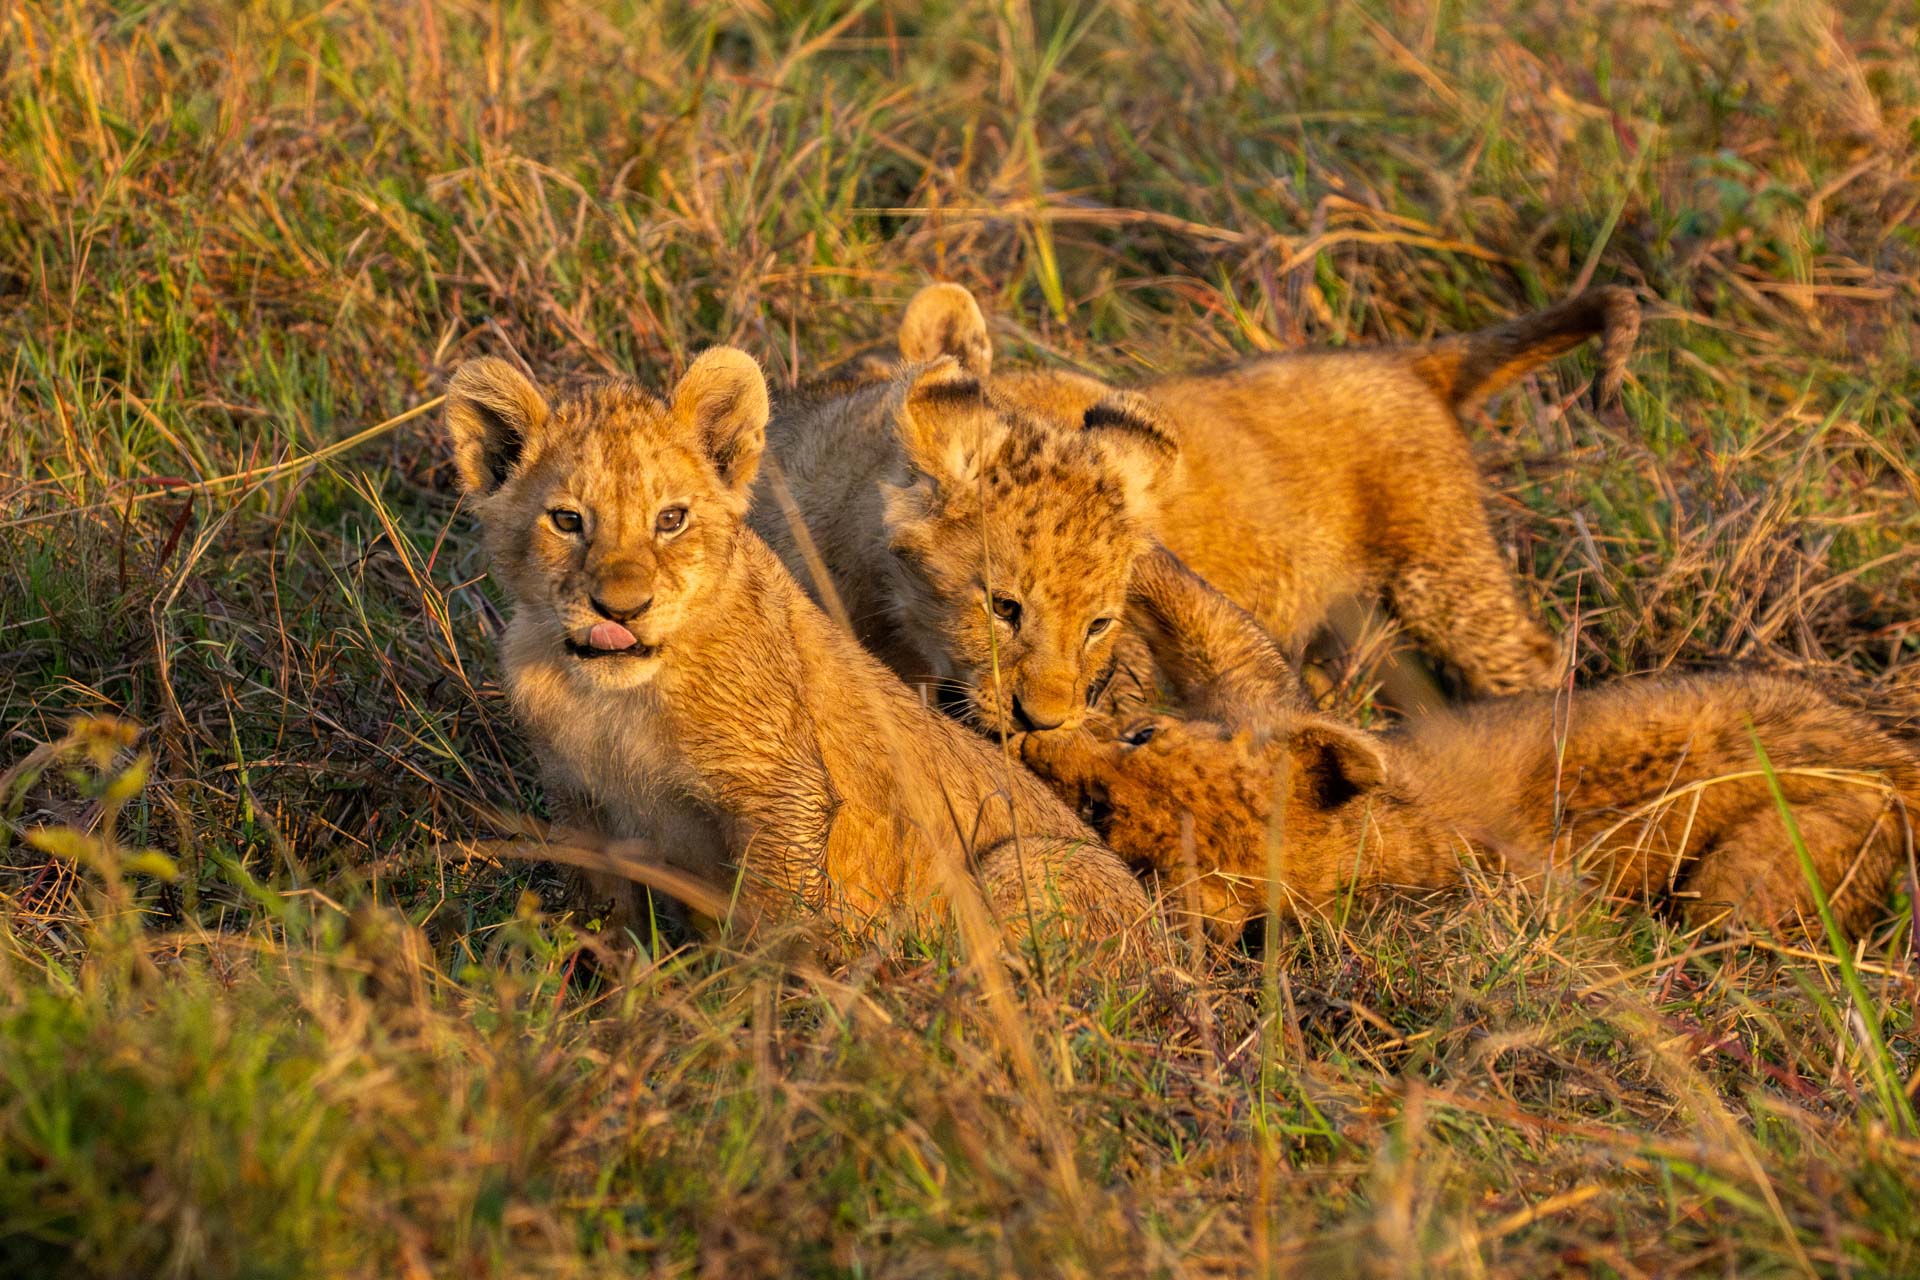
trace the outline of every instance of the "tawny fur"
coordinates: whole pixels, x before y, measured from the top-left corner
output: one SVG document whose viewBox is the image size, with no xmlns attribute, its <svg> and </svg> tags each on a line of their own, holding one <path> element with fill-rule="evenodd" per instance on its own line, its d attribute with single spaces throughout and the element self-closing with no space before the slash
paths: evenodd
<svg viewBox="0 0 1920 1280">
<path fill-rule="evenodd" d="M 1089 426 L 1065 433 L 998 398 L 949 358 L 799 392 L 782 404 L 769 429 L 769 446 L 801 517 L 797 528 L 769 477 L 756 497 L 750 521 L 804 582 L 812 570 L 800 534 L 805 532 L 863 644 L 903 677 L 959 699 L 980 725 L 995 730 L 1072 725 L 1112 677 L 1135 561 L 1151 547 L 1158 492 L 1170 478 L 1176 455 L 1151 414 L 1121 397 L 1105 401 Z M 1016 617 L 995 614 L 1010 601 Z"/>
<path fill-rule="evenodd" d="M 1053 536 L 1098 485 L 1123 480 L 1141 500 L 1136 522 L 1295 650 L 1323 625 L 1333 602 L 1353 594 L 1381 596 L 1417 642 L 1457 670 L 1468 692 L 1482 696 L 1550 687 L 1560 669 L 1559 648 L 1522 601 L 1488 520 L 1485 493 L 1457 415 L 1519 376 L 1595 335 L 1605 335 L 1606 385 L 1616 384 L 1638 322 L 1630 293 L 1609 287 L 1510 323 L 1413 347 L 1286 354 L 1143 384 L 1130 396 L 1094 379 L 1055 370 L 996 371 L 983 315 L 964 288 L 934 284 L 909 304 L 895 348 L 862 355 L 831 394 L 806 396 L 779 411 L 774 444 L 804 518 L 829 549 L 824 562 L 841 591 L 863 596 L 863 635 L 905 675 L 932 674 L 961 686 L 990 728 L 1022 727 L 1008 713 L 1010 695 L 1023 695 L 1070 728 L 1084 711 L 1067 703 L 1074 687 L 1097 688 L 1099 672 L 1059 661 L 1059 638 L 1082 636 L 1126 578 L 1124 558 L 1146 544 L 1141 537 Z M 995 413 L 1027 423 L 1019 431 L 982 430 L 978 415 L 952 415 L 946 442 L 956 465 L 949 488 L 984 492 L 1008 510 L 981 511 L 979 500 L 927 503 L 914 513 L 914 540 L 926 552 L 889 566 L 886 549 L 897 531 L 872 493 L 900 471 L 903 448 L 888 441 L 881 386 L 891 361 L 924 362 L 946 356 L 980 379 Z M 1055 454 L 1030 443 L 1038 425 L 1070 437 L 1119 413 L 1152 426 L 1166 455 L 1149 467 L 1137 456 L 1117 461 L 1109 477 L 1074 454 Z M 965 595 L 981 578 L 981 528 L 989 530 L 995 575 L 1021 589 L 1026 624 L 1049 629 L 1052 647 L 1027 648 L 1019 635 L 1004 635 L 991 662 Z"/>
<path fill-rule="evenodd" d="M 498 359 L 463 364 L 449 384 L 447 418 L 463 480 L 483 526 L 495 576 L 514 604 L 502 656 L 511 701 L 537 746 L 551 788 L 615 837 L 647 840 L 666 862 L 725 885 L 738 873 L 743 896 L 762 916 L 822 918 L 859 933 L 881 918 L 934 916 L 945 908 L 937 860 L 974 861 L 990 902 L 1013 932 L 1056 907 L 1082 934 L 1117 935 L 1145 916 L 1146 898 L 1127 870 L 1046 787 L 978 737 L 933 712 L 816 607 L 764 543 L 741 524 L 763 447 L 768 400 L 760 371 L 744 353 L 718 347 L 700 356 L 665 403 L 626 381 L 603 381 L 549 402 L 531 383 Z M 582 656 L 595 625 L 620 620 L 640 643 L 614 656 Z M 678 528 L 665 529 L 662 512 L 684 511 Z"/>
<path fill-rule="evenodd" d="M 1130 590 L 1129 631 L 1122 641 L 1122 666 L 1130 681 L 1115 680 L 1115 690 L 1102 704 L 1109 727 L 1170 697 L 1185 716 L 1266 732 L 1305 708 L 1298 676 L 1276 642 L 1251 614 L 1233 603 L 1163 547 L 1155 546 L 1136 561 Z"/>
<path fill-rule="evenodd" d="M 1631 679 L 1569 696 L 1527 695 L 1419 717 L 1392 734 L 1375 735 L 1305 712 L 1267 735 L 1162 716 L 1111 740 L 1083 732 L 1022 738 L 1022 758 L 1089 813 L 1114 849 L 1180 882 L 1192 866 L 1201 911 L 1224 932 L 1265 911 L 1272 890 L 1285 911 L 1322 907 L 1346 891 L 1380 885 L 1439 887 L 1457 883 L 1469 862 L 1537 882 L 1555 869 L 1580 873 L 1622 897 L 1670 901 L 1690 923 L 1736 922 L 1820 933 L 1815 903 L 1752 743 L 1757 733 L 1840 926 L 1858 932 L 1883 908 L 1890 879 L 1911 857 L 1912 818 L 1920 812 L 1920 757 L 1859 714 L 1841 707 L 1801 680 L 1726 674 L 1678 679 Z"/>
</svg>

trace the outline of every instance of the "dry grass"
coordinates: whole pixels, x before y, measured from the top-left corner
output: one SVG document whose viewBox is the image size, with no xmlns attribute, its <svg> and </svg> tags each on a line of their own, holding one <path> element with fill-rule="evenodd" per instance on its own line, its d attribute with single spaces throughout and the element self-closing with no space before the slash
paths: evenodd
<svg viewBox="0 0 1920 1280">
<path fill-rule="evenodd" d="M 1027 355 L 1121 374 L 1300 343 L 1393 340 L 1486 323 L 1600 280 L 1633 284 L 1651 315 L 1621 410 L 1591 410 L 1578 360 L 1510 395 L 1478 434 L 1522 568 L 1593 674 L 1741 661 L 1809 669 L 1911 731 L 1920 699 L 1920 359 L 1920 22 L 1897 0 L 1554 5 L 1508 0 L 1311 7 L 1174 3 L 767 6 L 199 3 L 143 7 L 46 0 L 0 8 L 0 943 L 0 1272 L 107 1275 L 1342 1273 L 1903 1275 L 1920 1271 L 1912 894 L 1847 958 L 1703 943 L 1606 903 L 1524 899 L 1497 885 L 1432 901 L 1373 902 L 1271 948 L 1139 985 L 1059 966 L 1020 986 L 1018 1020 L 991 1017 L 951 938 L 903 939 L 829 975 L 795 976 L 778 946 L 612 949 L 566 907 L 550 874 L 448 856 L 491 810 L 538 811 L 540 798 L 491 673 L 496 614 L 430 418 L 409 418 L 460 356 L 510 349 L 552 373 L 626 370 L 663 382 L 708 342 L 746 345 L 782 384 L 866 339 L 929 272 L 962 280 L 993 302 L 998 336 Z M 142 726 L 133 748 L 68 729 L 100 714 Z M 1364 659 L 1346 669 L 1350 703 L 1369 691 Z"/>
</svg>

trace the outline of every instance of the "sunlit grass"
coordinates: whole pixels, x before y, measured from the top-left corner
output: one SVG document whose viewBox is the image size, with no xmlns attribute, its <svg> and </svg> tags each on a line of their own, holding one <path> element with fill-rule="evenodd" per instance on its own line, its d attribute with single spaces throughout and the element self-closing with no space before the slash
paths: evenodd
<svg viewBox="0 0 1920 1280">
<path fill-rule="evenodd" d="M 713 341 L 745 345 L 783 388 L 880 331 L 929 274 L 963 281 L 988 303 L 1004 355 L 1129 376 L 1269 349 L 1409 339 L 1489 323 L 1600 281 L 1633 285 L 1649 313 L 1621 407 L 1593 405 L 1581 356 L 1513 391 L 1475 430 L 1517 564 L 1556 626 L 1578 626 L 1585 675 L 1750 661 L 1804 669 L 1911 733 L 1920 682 L 1920 234 L 1920 25 L 1902 4 L 1561 5 L 885 4 L 743 6 L 214 3 L 138 7 L 51 0 L 0 11 L 0 1273 L 29 1275 L 1168 1274 L 1911 1274 L 1920 1268 L 1911 876 L 1876 934 L 1851 944 L 1697 939 L 1627 908 L 1485 886 L 1428 901 L 1362 899 L 1270 948 L 1136 981 L 1047 958 L 1001 1017 L 956 937 L 904 938 L 829 973 L 794 967 L 781 942 L 611 940 L 553 872 L 453 854 L 495 814 L 540 811 L 536 774 L 493 680 L 498 608 L 429 411 L 454 361 L 511 350 L 552 376 L 623 371 L 663 384 Z M 94 715 L 141 726 L 136 744 L 92 760 L 69 726 Z M 111 792 L 141 752 L 151 776 Z"/>
</svg>

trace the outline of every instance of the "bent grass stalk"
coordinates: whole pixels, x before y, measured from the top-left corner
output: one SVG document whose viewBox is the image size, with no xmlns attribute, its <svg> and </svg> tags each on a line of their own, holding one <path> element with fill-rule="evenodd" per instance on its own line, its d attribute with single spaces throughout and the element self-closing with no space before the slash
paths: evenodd
<svg viewBox="0 0 1920 1280">
<path fill-rule="evenodd" d="M 1779 780 L 1756 730 L 1749 725 L 1750 739 L 1827 937 L 1835 964 L 1853 1010 L 1864 1025 L 1867 1043 L 1862 1048 L 1876 1097 L 1888 1122 L 1904 1137 L 1920 1137 L 1920 1121 L 1889 1049 L 1879 1011 L 1856 966 L 1848 939 L 1836 920 L 1819 873 L 1808 850 Z M 1836 1017 L 1834 1031 L 1842 1044 L 1852 1037 L 1843 1017 Z"/>
</svg>

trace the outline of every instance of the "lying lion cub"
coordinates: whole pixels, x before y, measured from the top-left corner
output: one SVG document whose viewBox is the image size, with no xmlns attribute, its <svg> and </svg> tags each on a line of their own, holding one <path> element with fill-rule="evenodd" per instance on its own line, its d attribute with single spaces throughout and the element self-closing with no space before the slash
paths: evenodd
<svg viewBox="0 0 1920 1280">
<path fill-rule="evenodd" d="M 942 680 L 991 731 L 1073 728 L 1105 686 L 1115 658 L 1115 614 L 1137 556 L 1157 538 L 1292 648 L 1320 629 L 1336 599 L 1378 593 L 1416 640 L 1458 670 L 1469 693 L 1493 695 L 1549 687 L 1560 665 L 1557 645 L 1522 602 L 1487 517 L 1485 493 L 1458 415 L 1518 376 L 1600 334 L 1610 381 L 1617 377 L 1638 323 L 1630 293 L 1606 288 L 1499 326 L 1412 347 L 1313 351 L 1253 358 L 1225 369 L 1160 379 L 1125 393 L 1073 372 L 998 369 L 982 313 L 965 288 L 940 283 L 910 302 L 894 350 L 864 357 L 833 382 L 781 404 L 772 446 L 838 591 L 860 599 L 852 613 L 865 641 L 906 677 Z M 902 408 L 882 390 L 888 370 L 948 358 L 969 376 Z M 754 516 L 776 547 L 785 515 L 762 503 Z"/>
<path fill-rule="evenodd" d="M 1437 887 L 1460 882 L 1463 858 L 1535 880 L 1554 868 L 1579 869 L 1619 895 L 1674 900 L 1685 920 L 1819 928 L 1813 898 L 1752 744 L 1758 734 L 1841 927 L 1857 932 L 1883 905 L 1892 872 L 1907 859 L 1920 800 L 1920 755 L 1793 678 L 1719 675 L 1675 679 L 1630 679 L 1563 697 L 1530 695 L 1424 716 L 1387 735 L 1369 733 L 1308 712 L 1296 712 L 1269 736 L 1169 716 L 1145 720 L 1111 741 L 1086 732 L 1023 737 L 1022 759 L 1078 803 L 1115 849 L 1179 882 L 1194 867 L 1200 910 L 1224 934 L 1265 910 L 1273 877 L 1289 910 L 1320 907 L 1350 888 L 1386 885 Z"/>
<path fill-rule="evenodd" d="M 818 610 L 760 539 L 741 526 L 763 447 L 769 397 L 759 368 L 744 352 L 716 347 L 697 358 L 665 403 L 625 380 L 601 381 L 550 402 L 510 365 L 490 357 L 461 365 L 448 386 L 446 417 L 464 487 L 475 502 L 496 576 L 514 603 L 503 652 L 507 687 L 556 791 L 595 814 L 609 836 L 646 839 L 667 862 L 714 879 L 740 872 L 743 895 L 759 914 L 821 916 L 857 932 L 896 910 L 921 919 L 943 907 L 936 859 L 975 857 L 990 902 L 1016 929 L 1056 900 L 1074 928 L 1100 936 L 1122 930 L 1146 914 L 1146 898 L 1126 868 L 1041 784 L 981 739 L 931 711 Z"/>
</svg>

